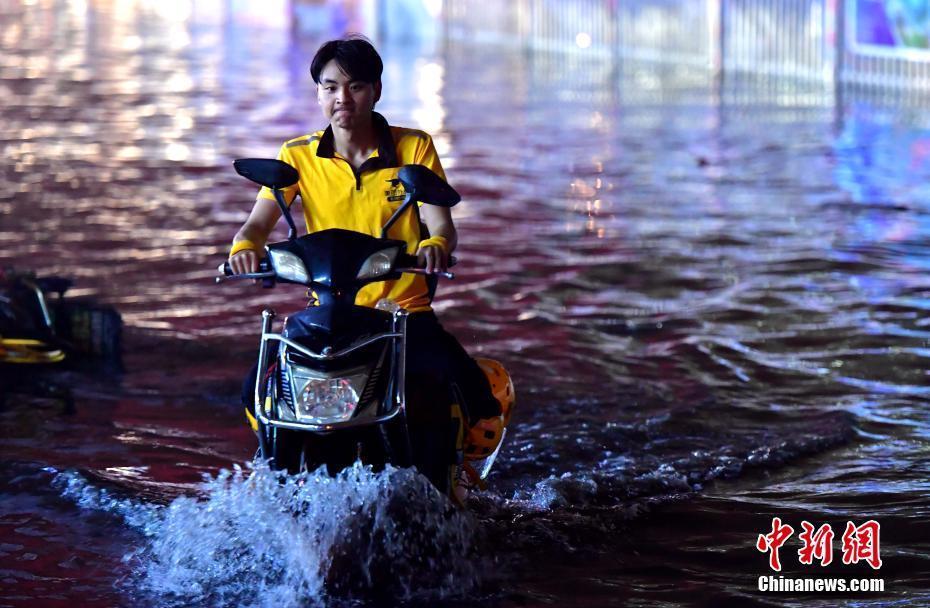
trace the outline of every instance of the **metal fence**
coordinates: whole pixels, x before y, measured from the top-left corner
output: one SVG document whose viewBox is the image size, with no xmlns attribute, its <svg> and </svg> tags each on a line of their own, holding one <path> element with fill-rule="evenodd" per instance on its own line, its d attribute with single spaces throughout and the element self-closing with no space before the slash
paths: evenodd
<svg viewBox="0 0 930 608">
<path fill-rule="evenodd" d="M 728 73 L 780 77 L 821 83 L 930 90 L 930 50 L 911 54 L 864 51 L 851 43 L 854 32 L 847 32 L 857 0 L 513 0 L 505 3 L 486 0 L 444 0 L 445 35 L 452 41 L 493 43 L 535 50 L 628 58 L 702 67 L 717 75 Z"/>
<path fill-rule="evenodd" d="M 721 11 L 723 68 L 736 71 L 753 72 L 818 80 L 835 78 L 833 60 L 825 38 L 825 0 L 728 0 Z"/>
</svg>

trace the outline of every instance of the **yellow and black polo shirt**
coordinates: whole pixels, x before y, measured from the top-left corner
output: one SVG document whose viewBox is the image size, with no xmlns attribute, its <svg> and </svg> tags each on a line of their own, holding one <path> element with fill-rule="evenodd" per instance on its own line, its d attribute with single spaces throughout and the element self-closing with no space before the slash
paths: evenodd
<svg viewBox="0 0 930 608">
<path fill-rule="evenodd" d="M 298 184 L 283 191 L 288 205 L 300 194 L 308 233 L 337 227 L 380 237 L 381 228 L 401 204 L 405 193 L 402 185 L 392 186 L 391 180 L 396 179 L 400 168 L 407 164 L 422 164 L 446 179 L 430 135 L 422 131 L 392 126 L 379 113 L 373 113 L 373 123 L 378 133 L 379 147 L 355 172 L 348 161 L 335 152 L 332 128 L 289 140 L 281 148 L 277 158 L 297 168 L 300 176 Z M 430 300 L 426 280 L 422 275 L 405 274 L 397 281 L 380 282 L 367 285 L 357 295 L 356 304 L 374 307 L 381 298 L 391 299 L 410 312 L 430 310 Z M 411 211 L 398 219 L 387 234 L 389 238 L 407 241 L 407 253 L 414 254 L 421 237 L 416 217 Z M 262 187 L 258 197 L 275 200 L 271 190 Z"/>
</svg>

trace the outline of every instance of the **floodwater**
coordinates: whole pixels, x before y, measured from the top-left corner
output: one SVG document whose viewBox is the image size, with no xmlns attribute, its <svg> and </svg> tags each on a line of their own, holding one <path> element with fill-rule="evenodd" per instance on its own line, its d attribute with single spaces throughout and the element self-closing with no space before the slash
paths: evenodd
<svg viewBox="0 0 930 608">
<path fill-rule="evenodd" d="M 488 491 L 471 499 L 468 513 L 452 511 L 410 472 L 352 469 L 335 480 L 312 475 L 283 482 L 248 464 L 256 446 L 237 409 L 239 383 L 254 356 L 260 309 L 271 306 L 284 314 L 302 305 L 300 289 L 213 284 L 214 273 L 255 192 L 230 169 L 233 158 L 273 155 L 283 140 L 322 127 L 306 68 L 320 36 L 292 33 L 263 20 L 170 11 L 176 3 L 0 2 L 0 264 L 76 278 L 78 294 L 118 307 L 125 320 L 125 373 L 57 372 L 52 379 L 75 395 L 72 414 L 54 400 L 21 394 L 0 412 L 0 606 L 378 605 L 605 606 L 930 605 L 930 436 L 928 430 L 930 331 L 930 116 L 920 99 L 845 94 L 761 80 L 717 83 L 690 69 L 449 44 L 421 48 L 385 43 L 384 114 L 394 123 L 428 129 L 464 202 L 455 211 L 461 242 L 456 279 L 441 286 L 436 307 L 445 325 L 473 352 L 502 360 L 515 377 L 519 408 Z M 756 580 L 773 572 L 755 543 L 775 516 L 797 531 L 780 550 L 784 576 L 885 579 L 883 593 L 761 593 Z M 842 562 L 844 526 L 879 522 L 881 568 Z M 798 536 L 803 520 L 835 531 L 833 564 L 800 565 Z"/>
</svg>

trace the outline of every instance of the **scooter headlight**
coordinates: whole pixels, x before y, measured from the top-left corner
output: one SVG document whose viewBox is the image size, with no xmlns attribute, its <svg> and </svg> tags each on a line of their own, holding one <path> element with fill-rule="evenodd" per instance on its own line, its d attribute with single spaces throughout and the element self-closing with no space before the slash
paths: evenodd
<svg viewBox="0 0 930 608">
<path fill-rule="evenodd" d="M 294 253 L 282 250 L 273 249 L 269 249 L 269 254 L 272 266 L 276 274 L 281 278 L 286 280 L 304 284 L 309 284 L 309 274 L 303 261 Z"/>
<path fill-rule="evenodd" d="M 400 249 L 399 247 L 391 247 L 376 252 L 370 255 L 362 265 L 357 275 L 356 279 L 368 279 L 373 278 L 387 274 L 391 271 L 393 267 Z"/>
<path fill-rule="evenodd" d="M 359 400 L 368 378 L 368 374 L 363 372 L 334 377 L 323 377 L 310 374 L 301 374 L 295 370 L 292 374 L 294 390 L 294 407 L 297 421 L 319 424 L 326 424 L 346 421 L 352 417 L 359 405 Z"/>
</svg>

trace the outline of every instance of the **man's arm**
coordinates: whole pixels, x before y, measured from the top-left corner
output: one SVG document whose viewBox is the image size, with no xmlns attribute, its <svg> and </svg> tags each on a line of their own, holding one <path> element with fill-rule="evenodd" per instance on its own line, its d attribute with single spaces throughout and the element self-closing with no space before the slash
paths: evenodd
<svg viewBox="0 0 930 608">
<path fill-rule="evenodd" d="M 257 272 L 259 260 L 267 239 L 280 217 L 281 213 L 275 201 L 258 197 L 248 218 L 232 240 L 234 248 L 237 243 L 250 242 L 252 246 L 237 252 L 229 257 L 229 263 L 234 274 Z"/>
<path fill-rule="evenodd" d="M 448 258 L 457 246 L 457 233 L 453 221 L 450 208 L 426 204 L 420 208 L 421 217 L 428 229 L 431 237 L 441 237 L 445 239 L 447 244 L 446 251 L 438 245 L 429 245 L 420 248 L 417 252 L 418 261 L 429 273 L 446 271 L 448 267 Z"/>
</svg>

